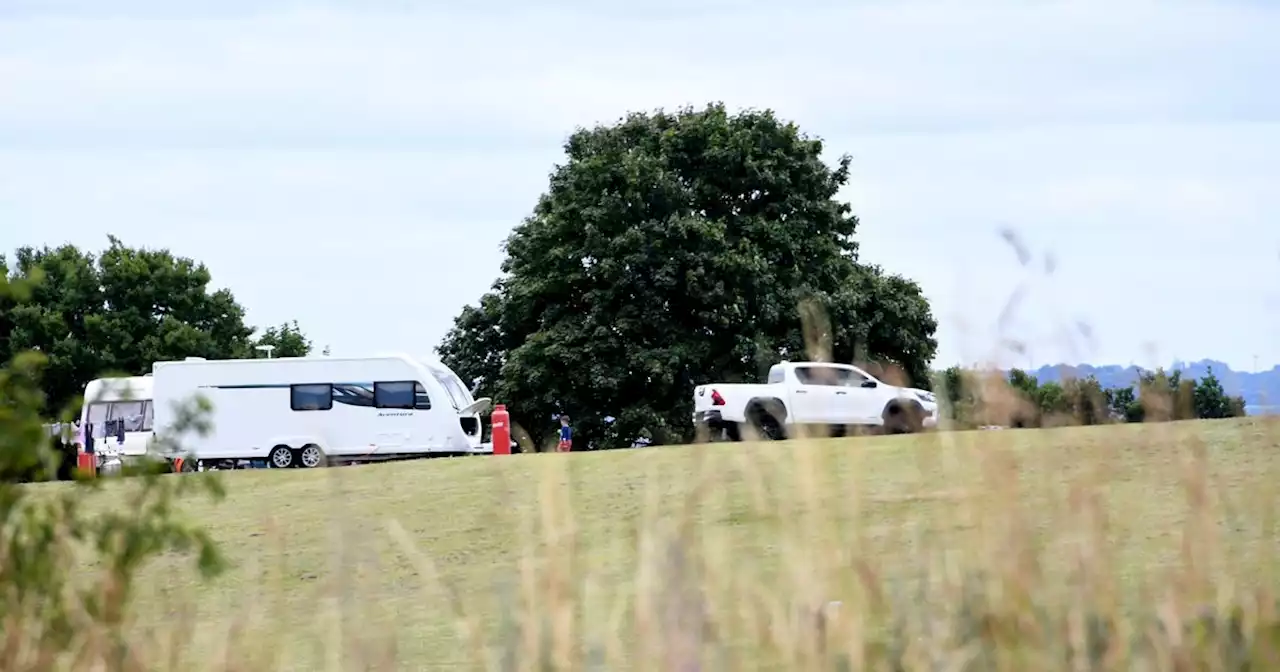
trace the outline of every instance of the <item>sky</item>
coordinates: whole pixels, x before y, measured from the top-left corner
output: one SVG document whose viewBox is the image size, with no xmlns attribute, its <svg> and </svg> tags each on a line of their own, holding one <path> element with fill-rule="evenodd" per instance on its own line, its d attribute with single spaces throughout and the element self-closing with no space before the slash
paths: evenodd
<svg viewBox="0 0 1280 672">
<path fill-rule="evenodd" d="M 1280 2 L 1027 1 L 897 2 L 654 0 L 646 3 L 488 0 L 470 3 L 309 0 L 0 0 L 0 251 L 68 242 L 100 250 L 112 233 L 128 244 L 165 248 L 208 264 L 216 286 L 231 288 L 256 326 L 296 319 L 317 345 L 342 355 L 381 351 L 431 352 L 462 307 L 477 300 L 499 274 L 502 241 L 531 210 L 573 129 L 616 120 L 628 111 L 722 101 L 732 108 L 770 108 L 825 141 L 831 161 L 852 155 L 852 181 L 843 194 L 860 218 L 861 259 L 919 281 L 940 322 L 938 367 L 956 362 L 1154 364 L 1214 357 L 1244 371 L 1280 364 L 1280 92 L 1269 84 L 1280 65 Z M 1030 256 L 1025 266 L 1000 232 L 1012 231 Z"/>
</svg>

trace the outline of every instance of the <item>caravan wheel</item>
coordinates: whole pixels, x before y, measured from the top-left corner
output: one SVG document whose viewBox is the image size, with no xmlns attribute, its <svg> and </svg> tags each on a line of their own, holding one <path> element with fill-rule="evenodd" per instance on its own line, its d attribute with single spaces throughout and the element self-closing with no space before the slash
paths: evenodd
<svg viewBox="0 0 1280 672">
<path fill-rule="evenodd" d="M 326 460 L 322 450 L 317 446 L 313 444 L 308 444 L 302 448 L 299 455 L 301 466 L 305 468 L 316 468 L 325 465 Z"/>
<path fill-rule="evenodd" d="M 278 445 L 273 448 L 268 456 L 268 461 L 271 468 L 289 468 L 294 466 L 294 453 L 288 446 Z"/>
</svg>

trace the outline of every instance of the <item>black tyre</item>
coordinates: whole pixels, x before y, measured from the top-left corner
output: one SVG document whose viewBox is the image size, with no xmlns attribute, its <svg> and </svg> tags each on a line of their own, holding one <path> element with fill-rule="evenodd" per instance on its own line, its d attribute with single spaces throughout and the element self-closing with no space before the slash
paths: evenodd
<svg viewBox="0 0 1280 672">
<path fill-rule="evenodd" d="M 785 408 L 779 406 L 775 403 L 756 403 L 748 410 L 748 420 L 762 440 L 776 441 L 786 439 L 785 421 L 786 413 Z"/>
<path fill-rule="evenodd" d="M 885 434 L 904 434 L 917 433 L 923 429 L 923 410 L 918 403 L 911 401 L 902 401 L 894 400 L 887 405 L 882 415 Z"/>
<path fill-rule="evenodd" d="M 287 446 L 282 445 L 278 445 L 271 450 L 268 456 L 268 463 L 270 468 L 290 468 L 295 466 L 296 461 L 294 451 Z"/>
<path fill-rule="evenodd" d="M 786 432 L 782 423 L 775 417 L 771 414 L 765 414 L 759 421 L 758 428 L 762 436 L 768 440 L 775 441 L 786 440 Z"/>
</svg>

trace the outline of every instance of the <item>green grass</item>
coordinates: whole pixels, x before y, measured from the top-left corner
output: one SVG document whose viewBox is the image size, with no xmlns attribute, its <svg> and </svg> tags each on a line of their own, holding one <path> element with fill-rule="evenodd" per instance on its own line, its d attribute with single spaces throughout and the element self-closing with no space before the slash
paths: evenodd
<svg viewBox="0 0 1280 672">
<path fill-rule="evenodd" d="M 151 650 L 182 649 L 181 669 L 472 669 L 497 667 L 505 654 L 532 670 L 542 655 L 559 662 L 556 669 L 621 668 L 673 669 L 686 647 L 713 669 L 833 669 L 817 663 L 811 616 L 829 600 L 844 601 L 830 646 L 868 657 L 871 643 L 893 629 L 930 632 L 920 617 L 951 612 L 968 580 L 980 572 L 1001 578 L 1007 596 L 1019 585 L 1043 608 L 1152 613 L 1168 593 L 1186 610 L 1216 598 L 1205 585 L 1241 592 L 1276 587 L 1276 505 L 1280 479 L 1280 424 L 1247 419 L 1063 429 L 932 433 L 920 436 L 652 448 L 601 453 L 521 455 L 422 461 L 310 471 L 250 471 L 225 474 L 229 498 L 220 504 L 192 503 L 190 514 L 208 525 L 235 565 L 218 581 L 201 585 L 176 557 L 153 568 L 136 604 L 139 635 L 157 637 Z M 934 638 L 926 648 L 942 656 L 950 645 Z"/>
</svg>

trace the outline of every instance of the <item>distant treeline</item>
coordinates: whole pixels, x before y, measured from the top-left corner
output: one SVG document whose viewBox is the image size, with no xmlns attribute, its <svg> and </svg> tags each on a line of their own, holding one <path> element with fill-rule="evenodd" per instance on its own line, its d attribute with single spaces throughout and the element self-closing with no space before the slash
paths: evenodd
<svg viewBox="0 0 1280 672">
<path fill-rule="evenodd" d="M 1246 414 L 1244 397 L 1227 395 L 1211 368 L 1199 379 L 1183 377 L 1180 371 L 1166 372 L 1163 368 L 1153 371 L 1140 371 L 1138 385 L 1104 388 L 1094 376 L 1041 383 L 1032 375 L 1020 369 L 1004 372 L 972 370 L 953 367 L 938 373 L 934 386 L 948 417 L 960 428 L 993 425 L 1017 427 L 1037 427 L 1240 417 Z"/>
</svg>

